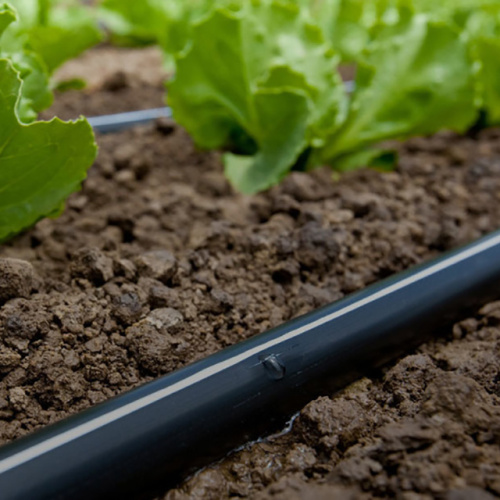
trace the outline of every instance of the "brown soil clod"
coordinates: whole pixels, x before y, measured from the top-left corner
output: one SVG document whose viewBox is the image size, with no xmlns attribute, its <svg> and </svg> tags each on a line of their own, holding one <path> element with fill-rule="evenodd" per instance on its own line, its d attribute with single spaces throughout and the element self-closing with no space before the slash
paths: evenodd
<svg viewBox="0 0 500 500">
<path fill-rule="evenodd" d="M 23 260 L 11 258 L 0 259 L 0 305 L 11 299 L 19 297 L 28 298 L 35 285 L 35 273 L 31 263 Z"/>
</svg>

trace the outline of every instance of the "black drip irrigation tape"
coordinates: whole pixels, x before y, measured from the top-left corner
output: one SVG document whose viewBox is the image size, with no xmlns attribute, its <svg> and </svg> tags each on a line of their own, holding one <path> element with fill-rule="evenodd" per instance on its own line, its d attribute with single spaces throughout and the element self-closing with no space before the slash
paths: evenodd
<svg viewBox="0 0 500 500">
<path fill-rule="evenodd" d="M 375 284 L 321 309 L 296 319 L 54 425 L 0 448 L 0 496 L 2 500 L 28 500 L 126 498 L 146 498 L 154 493 L 150 488 L 175 484 L 180 478 L 253 438 L 278 427 L 304 404 L 320 394 L 327 394 L 425 340 L 438 327 L 449 324 L 458 315 L 468 314 L 474 307 L 498 296 L 500 289 L 500 230 L 469 245 Z"/>
<path fill-rule="evenodd" d="M 161 108 L 158 108 L 136 111 L 107 115 L 86 118 L 95 131 L 101 133 L 109 133 L 116 132 L 133 127 L 150 123 L 159 118 L 172 118 L 172 110 L 168 107 Z"/>
<path fill-rule="evenodd" d="M 158 108 L 143 110 L 114 114 L 86 118 L 95 131 L 101 133 L 110 133 L 117 132 L 140 125 L 145 125 L 154 121 L 159 118 L 172 118 L 172 110 L 168 107 Z M 344 85 L 347 93 L 352 93 L 355 87 L 355 81 L 345 81 Z"/>
</svg>

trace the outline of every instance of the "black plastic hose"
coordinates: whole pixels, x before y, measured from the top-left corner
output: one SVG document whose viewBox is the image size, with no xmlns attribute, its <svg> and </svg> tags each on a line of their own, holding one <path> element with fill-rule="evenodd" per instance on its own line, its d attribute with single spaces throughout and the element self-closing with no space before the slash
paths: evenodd
<svg viewBox="0 0 500 500">
<path fill-rule="evenodd" d="M 91 117 L 86 118 L 95 131 L 101 133 L 111 133 L 150 123 L 159 118 L 171 118 L 173 114 L 170 107 L 157 108 L 135 111 Z M 353 93 L 355 86 L 355 81 L 345 81 L 344 85 L 347 93 Z"/>
<path fill-rule="evenodd" d="M 135 111 L 91 117 L 87 118 L 88 121 L 95 131 L 102 133 L 109 133 L 116 132 L 137 126 L 147 124 L 159 118 L 172 118 L 172 110 L 168 107 L 163 107 L 161 108 L 157 108 Z"/>
<path fill-rule="evenodd" d="M 382 281 L 312 313 L 301 317 L 100 405 L 0 449 L 0 496 L 2 500 L 84 499 L 149 497 L 156 486 L 172 485 L 188 472 L 224 455 L 228 451 L 267 430 L 274 429 L 305 403 L 318 395 L 327 393 L 426 339 L 437 327 L 469 312 L 470 308 L 500 295 L 500 232 L 495 232 L 461 249 Z"/>
</svg>

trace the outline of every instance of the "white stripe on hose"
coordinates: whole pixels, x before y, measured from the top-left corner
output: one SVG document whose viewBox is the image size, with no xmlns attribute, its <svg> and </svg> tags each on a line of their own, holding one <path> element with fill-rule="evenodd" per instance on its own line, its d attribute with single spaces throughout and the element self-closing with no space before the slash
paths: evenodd
<svg viewBox="0 0 500 500">
<path fill-rule="evenodd" d="M 164 398 L 190 387 L 209 377 L 216 375 L 248 359 L 281 343 L 295 338 L 337 318 L 387 296 L 397 291 L 478 254 L 500 243 L 500 234 L 473 247 L 406 278 L 365 298 L 317 320 L 282 335 L 277 338 L 234 357 L 205 369 L 167 387 L 94 419 L 42 442 L 1 461 L 0 462 L 0 473 L 6 472 L 56 449 L 157 402 Z"/>
</svg>

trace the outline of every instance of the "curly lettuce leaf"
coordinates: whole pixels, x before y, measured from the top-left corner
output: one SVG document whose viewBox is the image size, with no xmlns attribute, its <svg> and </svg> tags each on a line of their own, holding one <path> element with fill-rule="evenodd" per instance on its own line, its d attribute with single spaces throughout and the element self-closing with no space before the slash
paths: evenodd
<svg viewBox="0 0 500 500">
<path fill-rule="evenodd" d="M 127 45 L 146 45 L 160 42 L 165 37 L 169 19 L 174 18 L 183 10 L 183 2 L 176 2 L 157 0 L 145 0 L 141 1 L 131 0 L 103 0 L 99 6 L 99 15 L 110 31 L 115 41 Z"/>
<path fill-rule="evenodd" d="M 56 118 L 48 122 L 38 122 L 27 125 L 20 123 L 16 114 L 17 104 L 20 97 L 21 80 L 10 62 L 0 58 L 0 241 L 4 240 L 32 225 L 43 217 L 57 213 L 67 196 L 78 189 L 96 155 L 96 147 L 90 125 L 83 119 L 73 122 L 65 123 Z M 0 14 L 0 27 L 2 22 Z"/>
<path fill-rule="evenodd" d="M 6 35 L 6 43 L 17 49 L 21 46 L 28 48 L 38 55 L 44 63 L 49 74 L 66 61 L 75 57 L 88 48 L 96 44 L 102 40 L 102 34 L 98 28 L 96 19 L 92 11 L 75 0 L 10 0 L 10 2 L 18 12 L 19 20 L 10 27 Z"/>
<path fill-rule="evenodd" d="M 326 38 L 341 55 L 343 62 L 356 62 L 370 40 L 370 31 L 374 24 L 379 21 L 385 6 L 387 2 L 379 0 L 374 1 L 358 0 L 304 0 L 313 18 L 323 30 Z"/>
<path fill-rule="evenodd" d="M 49 106 L 52 102 L 52 94 L 49 88 L 49 78 L 44 63 L 36 53 L 25 46 L 23 43 L 15 40 L 13 44 L 8 35 L 11 25 L 17 21 L 18 17 L 13 8 L 8 4 L 2 4 L 0 7 L 0 57 L 9 59 L 20 74 L 23 84 L 22 95 L 18 105 L 18 115 L 24 121 L 28 122 L 33 120 L 37 117 L 37 112 Z"/>
<path fill-rule="evenodd" d="M 114 40 L 127 45 L 144 45 L 156 43 L 162 46 L 168 54 L 172 54 L 183 49 L 189 38 L 191 25 L 209 12 L 214 5 L 213 0 L 186 0 L 179 2 L 160 0 L 145 0 L 138 2 L 134 0 L 103 0 L 100 5 L 100 16 L 104 21 L 111 33 Z M 219 5 L 223 0 L 218 0 Z"/>
<path fill-rule="evenodd" d="M 478 12 L 483 12 L 492 7 L 500 5 L 500 0 L 442 0 L 438 3 L 433 0 L 406 0 L 406 2 L 414 8 L 418 12 L 425 13 L 432 16 L 436 20 L 442 20 L 449 21 L 454 20 L 459 24 L 463 24 L 463 20 Z"/>
<path fill-rule="evenodd" d="M 184 50 L 191 38 L 193 25 L 209 13 L 215 6 L 232 2 L 234 0 L 185 0 L 177 2 L 158 0 L 144 0 L 140 2 L 133 0 L 102 0 L 99 9 L 99 14 L 101 19 L 110 33 L 113 43 L 129 46 L 139 46 L 157 44 L 162 48 L 164 56 L 164 65 L 167 71 L 174 73 L 175 69 L 174 55 Z"/>
<path fill-rule="evenodd" d="M 16 15 L 14 10 L 7 4 L 0 4 L 0 37 L 1 37 L 9 25 L 16 20 Z"/>
<path fill-rule="evenodd" d="M 22 91 L 18 106 L 18 113 L 19 117 L 23 122 L 28 123 L 36 119 L 39 112 L 49 107 L 53 101 L 53 95 L 50 86 L 50 80 L 45 66 L 38 55 L 34 52 L 29 50 L 13 51 L 8 50 L 4 52 L 2 49 L 2 42 L 0 39 L 0 57 L 7 57 L 18 72 L 23 83 Z"/>
<path fill-rule="evenodd" d="M 481 101 L 485 104 L 494 120 L 498 120 L 498 67 L 496 56 L 497 26 L 489 14 L 493 8 L 486 0 L 480 0 L 481 10 L 476 12 L 468 0 L 433 7 L 427 0 L 296 0 L 257 0 L 242 2 L 220 0 L 201 17 L 186 21 L 180 46 L 175 54 L 177 73 L 169 88 L 169 100 L 176 118 L 191 134 L 199 146 L 230 151 L 224 157 L 227 176 L 236 187 L 247 194 L 262 190 L 280 181 L 293 167 L 312 168 L 325 163 L 340 171 L 370 165 L 385 169 L 394 159 L 394 155 L 375 148 L 380 142 L 436 132 L 442 129 L 464 131 L 475 121 Z M 357 71 L 355 91 L 350 99 L 344 93 L 337 72 L 339 62 L 354 62 Z"/>
<path fill-rule="evenodd" d="M 187 49 L 176 57 L 177 74 L 169 86 L 168 100 L 173 109 L 175 119 L 189 131 L 198 145 L 205 148 L 223 148 L 235 153 L 226 155 L 226 172 L 231 182 L 244 193 L 252 193 L 266 188 L 280 181 L 308 148 L 323 146 L 325 137 L 339 126 L 347 102 L 341 81 L 335 71 L 339 59 L 325 43 L 320 30 L 308 23 L 298 7 L 278 2 L 266 1 L 254 1 L 238 7 L 218 8 L 192 27 L 192 37 Z"/>
<path fill-rule="evenodd" d="M 481 61 L 480 78 L 482 97 L 482 108 L 486 111 L 487 119 L 487 123 L 493 125 L 500 125 L 500 119 L 500 38 L 481 37 L 475 40 L 475 49 Z"/>
<path fill-rule="evenodd" d="M 347 119 L 341 129 L 330 137 L 328 143 L 319 153 L 321 160 L 339 169 L 352 168 L 354 159 L 359 156 L 361 150 L 370 148 L 383 140 L 433 133 L 444 128 L 462 132 L 473 122 L 477 114 L 474 66 L 469 54 L 467 45 L 456 30 L 444 23 L 432 22 L 422 14 L 405 19 L 406 27 L 397 26 L 370 46 L 359 65 L 355 91 L 351 100 Z"/>
<path fill-rule="evenodd" d="M 246 156 L 230 154 L 225 154 L 225 172 L 230 181 L 244 193 L 251 193 L 259 191 L 279 182 L 295 163 L 300 155 L 307 146 L 307 127 L 309 111 L 307 96 L 297 92 L 272 89 L 261 89 L 253 95 L 254 105 L 254 124 L 258 130 L 258 138 L 259 148 L 254 156 Z"/>
<path fill-rule="evenodd" d="M 477 76 L 478 98 L 479 107 L 485 112 L 486 124 L 500 124 L 500 118 L 498 102 L 500 98 L 499 78 L 498 73 L 500 69 L 498 62 L 498 45 L 500 38 L 500 0 L 443 0 L 439 2 L 432 0 L 406 0 L 407 4 L 411 6 L 416 12 L 424 13 L 434 20 L 446 23 L 453 26 L 461 32 L 463 38 L 467 43 L 471 55 L 479 69 Z"/>
<path fill-rule="evenodd" d="M 487 125 L 500 125 L 500 4 L 500 0 L 489 2 L 480 9 L 476 8 L 461 13 L 461 16 L 455 16 L 458 23 L 460 23 L 470 46 L 471 53 L 476 57 L 479 64 L 478 81 L 478 86 L 480 93 L 481 107 L 485 113 Z"/>
<path fill-rule="evenodd" d="M 87 9 L 78 5 L 71 5 L 64 8 L 54 8 L 49 11 L 47 18 L 47 24 L 38 24 L 28 30 L 30 47 L 42 57 L 48 69 L 49 73 L 53 72 L 66 61 L 72 59 L 101 41 L 103 36 L 99 29 L 93 16 Z"/>
</svg>

